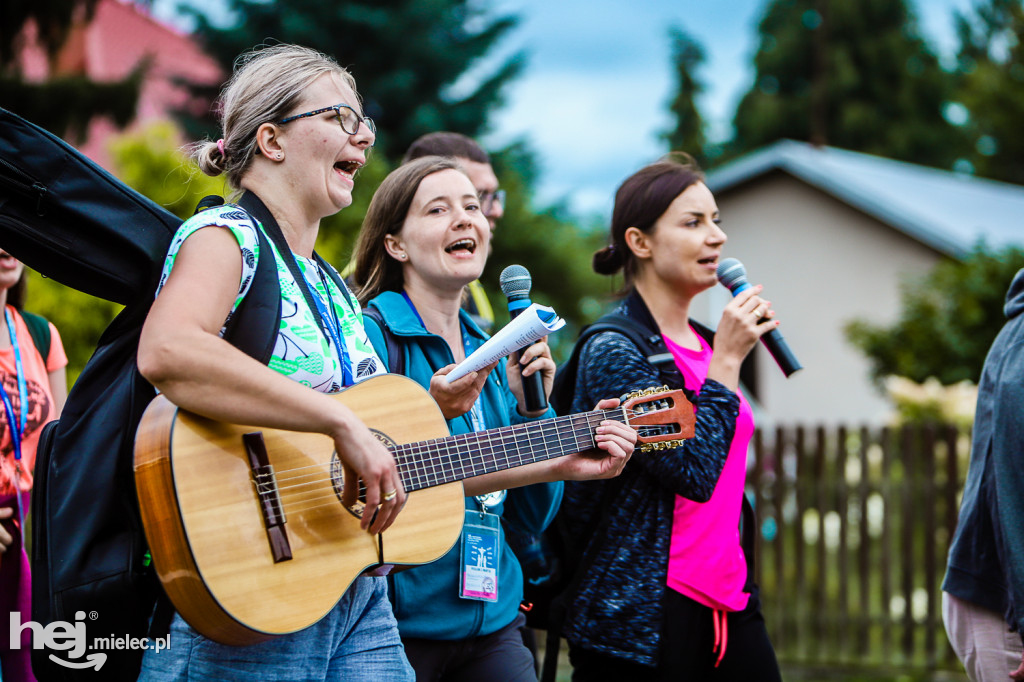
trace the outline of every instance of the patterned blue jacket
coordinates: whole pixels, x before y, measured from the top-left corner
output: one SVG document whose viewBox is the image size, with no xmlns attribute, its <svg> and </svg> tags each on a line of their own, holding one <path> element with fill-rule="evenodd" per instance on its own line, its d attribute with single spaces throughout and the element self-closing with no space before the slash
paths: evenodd
<svg viewBox="0 0 1024 682">
<path fill-rule="evenodd" d="M 696 400 L 696 434 L 679 448 L 650 454 L 634 453 L 621 476 L 608 481 L 566 482 L 563 510 L 570 537 L 581 537 L 598 526 L 604 495 L 610 495 L 606 531 L 588 541 L 595 544 L 593 562 L 580 581 L 576 595 L 570 600 L 563 634 L 574 646 L 650 666 L 657 665 L 675 495 L 699 501 L 709 500 L 722 471 L 735 428 L 739 405 L 737 394 L 712 379 L 705 381 Z M 589 410 L 600 399 L 662 384 L 658 372 L 630 340 L 616 332 L 603 332 L 588 340 L 581 353 L 572 412 Z M 654 330 L 656 326 L 642 299 L 634 293 L 616 309 Z"/>
</svg>

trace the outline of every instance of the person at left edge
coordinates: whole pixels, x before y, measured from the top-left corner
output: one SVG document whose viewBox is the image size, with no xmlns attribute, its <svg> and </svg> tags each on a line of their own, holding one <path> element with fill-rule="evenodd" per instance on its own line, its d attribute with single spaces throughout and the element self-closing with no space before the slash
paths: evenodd
<svg viewBox="0 0 1024 682">
<path fill-rule="evenodd" d="M 440 407 L 452 433 L 459 434 L 555 416 L 551 410 L 525 413 L 520 372 L 506 372 L 505 361 L 447 384 L 444 375 L 488 338 L 460 306 L 463 288 L 480 275 L 486 264 L 491 234 L 476 189 L 456 159 L 429 156 L 404 164 L 385 179 L 371 202 L 356 249 L 355 279 L 360 297 L 380 313 L 403 357 L 403 372 L 428 389 Z M 528 532 L 540 532 L 550 522 L 561 501 L 563 479 L 611 478 L 623 469 L 637 439 L 634 431 L 623 424 L 607 420 L 597 428 L 598 451 L 557 458 L 464 480 L 466 523 L 461 541 L 437 561 L 389 576 L 391 596 L 407 656 L 420 680 L 537 680 L 533 656 L 523 641 L 524 616 L 518 612 L 523 590 L 522 568 L 505 541 L 502 519 Z M 497 556 L 485 568 L 493 572 L 493 589 L 472 590 L 460 580 L 470 560 L 465 548 L 475 546 L 469 532 L 489 537 Z M 542 372 L 546 391 L 550 393 L 554 369 L 547 343 L 539 342 L 523 352 L 524 373 Z M 367 316 L 367 331 L 380 355 L 390 361 L 387 341 L 375 319 Z M 609 409 L 618 404 L 617 399 L 599 402 L 599 408 Z"/>
<path fill-rule="evenodd" d="M 45 358 L 37 348 L 22 313 L 26 284 L 26 272 L 23 264 L 0 249 L 0 308 L 4 309 L 3 328 L 0 332 L 0 379 L 6 405 L 0 418 L 0 592 L 0 678 L 7 680 L 34 680 L 30 662 L 31 644 L 29 631 L 23 631 L 19 649 L 10 648 L 9 614 L 21 612 L 21 623 L 30 620 L 31 569 L 24 545 L 22 522 L 28 509 L 36 451 L 42 427 L 59 416 L 67 395 L 66 374 L 67 358 L 57 329 L 49 322 L 50 348 Z M 11 413 L 18 433 L 12 433 Z M 20 460 L 15 455 L 15 449 L 20 449 Z"/>
<path fill-rule="evenodd" d="M 362 517 L 362 528 L 376 535 L 391 525 L 406 500 L 393 456 L 347 406 L 327 395 L 364 377 L 384 371 L 367 340 L 358 306 L 311 257 L 321 220 L 351 204 L 354 176 L 375 140 L 374 124 L 363 116 L 353 77 L 332 59 L 309 48 L 279 44 L 243 55 L 221 96 L 223 140 L 198 144 L 195 153 L 201 169 L 212 176 L 225 172 L 231 185 L 257 197 L 278 223 L 300 271 L 294 278 L 280 252 L 258 255 L 257 225 L 232 205 L 206 209 L 185 222 L 172 240 L 158 294 L 143 327 L 138 354 L 138 370 L 177 406 L 218 421 L 330 435 L 345 469 L 345 503 L 354 503 L 358 480 L 366 484 L 365 505 L 379 513 Z M 250 680 L 299 681 L 355 679 L 409 680 L 413 672 L 405 659 L 382 577 L 360 576 L 321 620 L 304 629 L 248 646 L 224 646 L 198 634 L 176 613 L 171 624 L 169 649 L 145 652 L 140 680 Z M 269 367 L 249 357 L 220 337 L 225 321 L 245 294 L 260 257 L 274 258 L 280 282 L 282 322 Z M 307 303 L 296 278 L 303 277 L 313 292 L 313 305 Z"/>
</svg>

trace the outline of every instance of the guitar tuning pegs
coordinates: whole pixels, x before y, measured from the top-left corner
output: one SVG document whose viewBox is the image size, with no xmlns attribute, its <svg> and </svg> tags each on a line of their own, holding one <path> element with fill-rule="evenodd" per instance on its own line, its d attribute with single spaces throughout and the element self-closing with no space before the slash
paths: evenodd
<svg viewBox="0 0 1024 682">
<path fill-rule="evenodd" d="M 647 443 L 643 444 L 638 448 L 640 452 L 648 453 L 649 452 L 665 450 L 680 447 L 684 444 L 685 440 L 671 440 L 669 441 L 665 441 L 653 443 Z"/>
</svg>

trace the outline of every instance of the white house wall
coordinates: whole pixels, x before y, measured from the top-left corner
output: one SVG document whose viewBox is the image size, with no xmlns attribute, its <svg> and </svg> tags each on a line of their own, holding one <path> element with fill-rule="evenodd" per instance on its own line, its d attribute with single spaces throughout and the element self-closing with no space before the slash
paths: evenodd
<svg viewBox="0 0 1024 682">
<path fill-rule="evenodd" d="M 901 284 L 907 277 L 925 273 L 941 257 L 936 251 L 787 174 L 774 172 L 716 196 L 728 237 L 724 255 L 739 258 L 745 265 L 751 282 L 765 284 L 765 292 L 782 323 L 780 330 L 805 368 L 786 380 L 765 349 L 758 345 L 757 373 L 762 407 L 761 425 L 775 423 L 836 424 L 880 423 L 886 419 L 891 407 L 870 381 L 868 362 L 844 339 L 843 326 L 855 317 L 887 325 L 898 318 Z M 717 287 L 692 313 L 696 318 L 716 323 L 729 292 Z"/>
</svg>

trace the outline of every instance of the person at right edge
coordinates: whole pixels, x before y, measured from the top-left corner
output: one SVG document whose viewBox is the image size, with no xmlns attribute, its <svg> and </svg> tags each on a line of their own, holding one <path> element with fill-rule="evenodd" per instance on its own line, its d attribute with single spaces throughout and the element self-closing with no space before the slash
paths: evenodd
<svg viewBox="0 0 1024 682">
<path fill-rule="evenodd" d="M 643 168 L 624 181 L 617 191 L 612 219 L 610 244 L 593 255 L 594 271 L 608 275 L 624 271 L 623 300 L 616 310 L 662 335 L 684 381 L 693 398 L 696 415 L 695 436 L 677 448 L 632 458 L 615 481 L 566 482 L 563 507 L 570 538 L 589 538 L 585 552 L 590 564 L 581 570 L 574 595 L 569 595 L 563 634 L 569 642 L 574 681 L 637 679 L 747 680 L 781 680 L 775 654 L 767 634 L 753 577 L 749 576 L 739 533 L 748 444 L 754 429 L 752 410 L 738 389 L 740 364 L 761 336 L 779 325 L 759 284 L 739 294 L 726 305 L 711 347 L 687 317 L 693 297 L 717 285 L 716 270 L 726 237 L 720 225 L 718 206 L 690 157 L 678 153 Z M 618 395 L 662 384 L 659 373 L 627 336 L 607 330 L 588 339 L 580 357 L 572 411 L 594 404 L 595 396 Z"/>
<path fill-rule="evenodd" d="M 950 642 L 972 682 L 1024 680 L 1024 489 L 1024 416 L 1020 412 L 1024 389 L 1024 268 L 1011 283 L 1004 308 L 1007 320 L 988 352 L 979 383 L 969 466 L 956 529 L 951 545 L 943 588 L 943 619 Z"/>
</svg>

